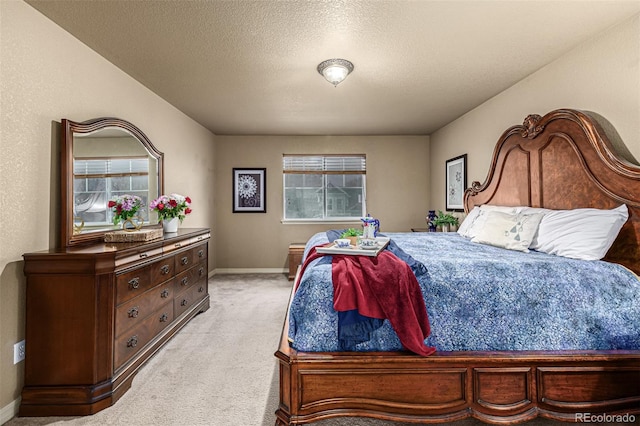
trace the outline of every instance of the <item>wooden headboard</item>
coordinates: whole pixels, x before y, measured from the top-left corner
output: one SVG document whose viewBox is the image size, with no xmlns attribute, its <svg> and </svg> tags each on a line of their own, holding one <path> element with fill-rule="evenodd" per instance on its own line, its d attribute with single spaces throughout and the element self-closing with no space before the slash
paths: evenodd
<svg viewBox="0 0 640 426">
<path fill-rule="evenodd" d="M 629 218 L 604 260 L 621 264 L 640 275 L 640 167 L 625 158 L 631 158 L 627 150 L 616 148 L 614 135 L 605 134 L 604 127 L 596 121 L 597 115 L 588 112 L 568 109 L 559 109 L 542 116 L 530 114 L 521 125 L 514 126 L 505 131 L 496 144 L 487 178 L 485 183 L 473 182 L 471 187 L 465 191 L 464 202 L 467 213 L 476 205 L 489 204 L 498 205 L 543 207 L 553 209 L 597 208 L 610 209 L 625 203 L 629 210 Z"/>
</svg>

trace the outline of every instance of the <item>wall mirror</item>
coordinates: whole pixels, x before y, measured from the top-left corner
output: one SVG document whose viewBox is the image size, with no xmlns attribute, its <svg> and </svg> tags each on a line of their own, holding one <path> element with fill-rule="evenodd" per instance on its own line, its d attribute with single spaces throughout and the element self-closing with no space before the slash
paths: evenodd
<svg viewBox="0 0 640 426">
<path fill-rule="evenodd" d="M 117 230 L 122 227 L 113 224 L 113 214 L 108 205 L 109 200 L 124 194 L 141 196 L 143 207 L 140 215 L 146 227 L 159 227 L 157 213 L 149 211 L 149 203 L 163 193 L 163 153 L 157 150 L 143 132 L 130 122 L 115 118 L 99 118 L 83 122 L 76 122 L 66 119 L 62 119 L 61 198 L 61 244 L 66 247 L 86 243 L 102 241 L 106 232 Z"/>
</svg>

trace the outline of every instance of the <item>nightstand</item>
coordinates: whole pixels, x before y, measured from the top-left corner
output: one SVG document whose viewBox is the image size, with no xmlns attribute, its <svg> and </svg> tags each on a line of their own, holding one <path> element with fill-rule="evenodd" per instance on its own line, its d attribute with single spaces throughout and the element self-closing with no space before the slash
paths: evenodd
<svg viewBox="0 0 640 426">
<path fill-rule="evenodd" d="M 294 280 L 297 270 L 298 266 L 301 265 L 305 247 L 307 245 L 304 243 L 292 243 L 289 245 L 288 258 L 289 271 L 288 280 Z"/>
</svg>

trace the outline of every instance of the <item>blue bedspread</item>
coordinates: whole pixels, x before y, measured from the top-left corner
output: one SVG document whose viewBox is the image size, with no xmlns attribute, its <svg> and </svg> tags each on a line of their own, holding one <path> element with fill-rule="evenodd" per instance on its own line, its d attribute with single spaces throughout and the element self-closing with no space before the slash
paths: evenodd
<svg viewBox="0 0 640 426">
<path fill-rule="evenodd" d="M 534 252 L 524 253 L 473 243 L 455 233 L 386 233 L 402 250 L 426 266 L 427 272 L 417 277 L 423 292 L 431 326 L 431 335 L 424 342 L 440 351 L 543 350 L 583 350 L 640 349 L 640 282 L 635 275 L 623 267 L 602 261 L 582 261 Z M 312 262 L 306 270 L 291 304 L 289 334 L 292 346 L 299 351 L 338 351 L 339 345 L 337 334 L 338 314 L 333 308 L 333 288 L 331 280 L 331 256 L 325 256 Z M 400 341 L 386 320 L 384 325 L 373 332 L 371 340 L 360 343 L 349 349 L 359 351 L 389 351 L 402 349 Z M 305 257 L 312 246 L 328 242 L 325 232 L 314 235 L 307 244 Z"/>
</svg>

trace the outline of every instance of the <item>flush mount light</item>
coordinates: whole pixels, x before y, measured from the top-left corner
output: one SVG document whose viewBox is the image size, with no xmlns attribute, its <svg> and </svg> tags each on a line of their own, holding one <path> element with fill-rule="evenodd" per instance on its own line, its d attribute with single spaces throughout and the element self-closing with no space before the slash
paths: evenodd
<svg viewBox="0 0 640 426">
<path fill-rule="evenodd" d="M 354 69 L 354 65 L 350 61 L 343 59 L 329 59 L 320 63 L 317 68 L 318 72 L 328 81 L 335 86 L 342 82 Z"/>
</svg>

